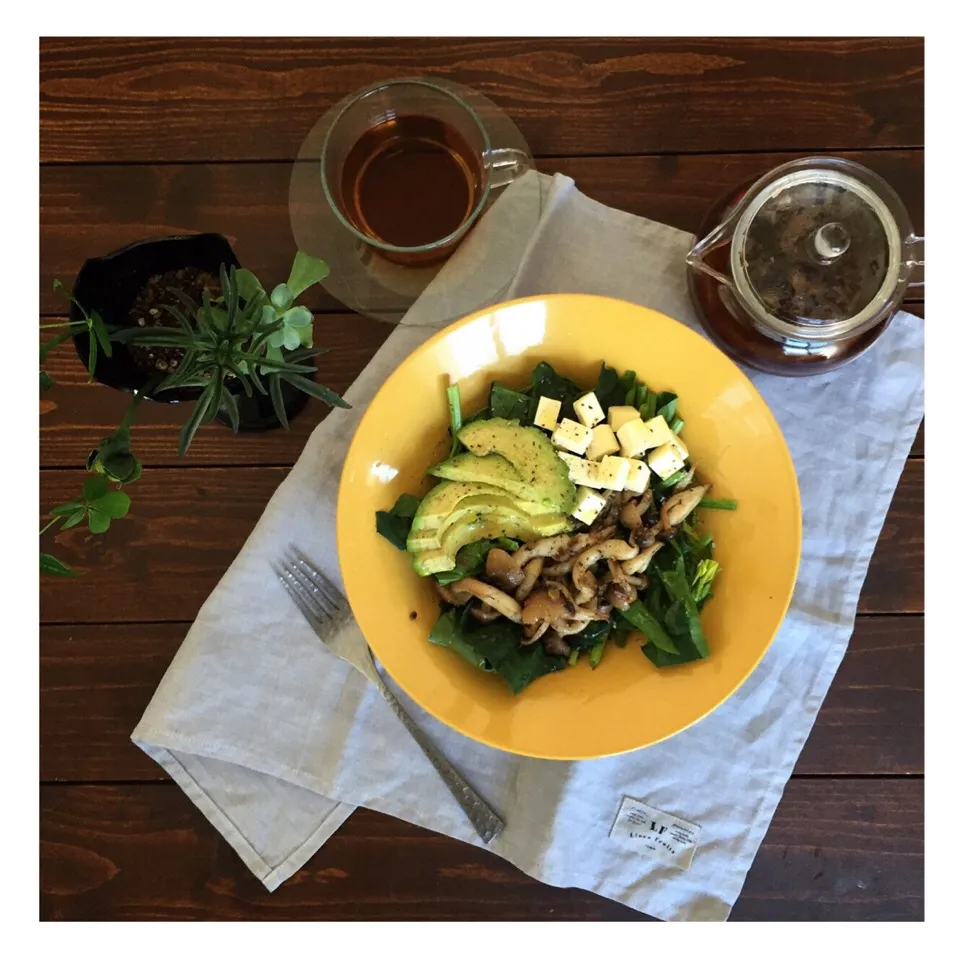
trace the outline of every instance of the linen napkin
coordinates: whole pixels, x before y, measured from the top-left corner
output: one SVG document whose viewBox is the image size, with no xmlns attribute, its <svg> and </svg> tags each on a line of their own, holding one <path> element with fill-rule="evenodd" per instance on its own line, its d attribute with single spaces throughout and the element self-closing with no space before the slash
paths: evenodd
<svg viewBox="0 0 960 960">
<path fill-rule="evenodd" d="M 872 349 L 845 368 L 810 380 L 751 376 L 783 428 L 797 470 L 804 513 L 803 554 L 793 602 L 778 636 L 747 683 L 711 715 L 666 742 L 621 757 L 564 763 L 517 757 L 478 744 L 441 725 L 405 699 L 412 716 L 503 817 L 507 828 L 488 848 L 548 885 L 583 887 L 665 920 L 726 920 L 848 643 L 867 566 L 923 411 L 923 324 L 902 311 Z M 410 351 L 456 314 L 455 305 L 471 284 L 475 253 L 511 229 L 510 194 L 499 201 L 394 331 L 348 392 L 351 411 L 333 411 L 314 432 L 235 561 L 203 607 L 135 731 L 132 740 L 167 770 L 269 890 L 274 889 L 303 865 L 359 804 L 481 846 L 468 820 L 393 714 L 366 680 L 321 645 L 276 580 L 269 564 L 290 541 L 298 544 L 340 584 L 335 545 L 335 504 L 342 462 L 355 426 L 381 383 Z M 544 212 L 503 299 L 553 292 L 594 293 L 631 300 L 698 327 L 685 288 L 684 257 L 692 238 L 685 232 L 601 205 L 581 194 L 570 179 L 532 174 L 513 188 L 544 191 Z M 651 816 L 669 824 L 680 857 L 662 857 L 634 833 L 648 829 Z M 337 637 L 340 649 L 360 653 L 363 641 L 354 622 Z M 461 314 L 479 306 L 462 299 Z"/>
</svg>

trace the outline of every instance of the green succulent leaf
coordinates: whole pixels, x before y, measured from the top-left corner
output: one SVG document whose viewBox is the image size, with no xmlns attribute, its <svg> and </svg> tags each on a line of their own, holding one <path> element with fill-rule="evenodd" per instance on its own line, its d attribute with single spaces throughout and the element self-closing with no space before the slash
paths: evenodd
<svg viewBox="0 0 960 960">
<path fill-rule="evenodd" d="M 265 295 L 265 290 L 257 277 L 249 269 L 241 268 L 236 271 L 234 280 L 240 297 L 248 303 L 259 295 Z"/>
<path fill-rule="evenodd" d="M 112 357 L 112 345 L 110 339 L 110 332 L 98 312 L 94 310 L 91 313 L 89 320 L 89 325 L 91 329 L 91 336 L 95 336 L 104 354 L 108 357 Z"/>
<path fill-rule="evenodd" d="M 286 341 L 286 329 L 281 327 L 269 336 L 266 342 L 267 342 L 268 346 L 278 350 L 283 347 Z"/>
<path fill-rule="evenodd" d="M 234 394 L 229 390 L 224 390 L 221 399 L 221 409 L 227 418 L 234 434 L 238 433 L 239 429 L 239 409 L 237 400 Z"/>
<path fill-rule="evenodd" d="M 285 311 L 290 305 L 294 298 L 285 282 L 276 286 L 270 294 L 270 303 L 280 312 Z"/>
<path fill-rule="evenodd" d="M 313 322 L 313 315 L 311 311 L 305 307 L 301 306 L 295 306 L 283 313 L 282 318 L 286 326 L 298 328 L 308 326 Z"/>
<path fill-rule="evenodd" d="M 56 382 L 47 372 L 41 369 L 40 372 L 40 391 L 43 392 L 55 386 Z"/>
<path fill-rule="evenodd" d="M 212 398 L 212 384 L 208 384 L 196 403 L 189 419 L 180 432 L 178 451 L 180 457 L 184 456 L 203 420 Z"/>
<path fill-rule="evenodd" d="M 294 259 L 286 285 L 290 294 L 291 302 L 299 298 L 302 293 L 329 275 L 330 269 L 325 262 L 302 251 L 298 251 Z"/>
<path fill-rule="evenodd" d="M 351 405 L 332 390 L 298 374 L 280 373 L 279 376 L 284 380 L 301 391 L 321 400 L 330 406 L 349 409 Z"/>
<path fill-rule="evenodd" d="M 288 420 L 286 414 L 284 400 L 282 394 L 282 385 L 279 376 L 274 374 L 269 377 L 269 392 L 273 407 L 278 420 L 284 429 L 289 429 Z"/>
<path fill-rule="evenodd" d="M 301 346 L 300 330 L 292 327 L 285 327 L 283 331 L 283 347 L 288 350 L 295 350 Z"/>
</svg>

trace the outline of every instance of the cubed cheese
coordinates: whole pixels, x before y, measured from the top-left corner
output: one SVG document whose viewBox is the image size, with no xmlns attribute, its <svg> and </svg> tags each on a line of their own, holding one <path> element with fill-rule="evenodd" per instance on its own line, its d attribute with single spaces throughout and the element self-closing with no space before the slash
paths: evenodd
<svg viewBox="0 0 960 960">
<path fill-rule="evenodd" d="M 567 464 L 569 477 L 572 482 L 577 485 L 595 486 L 599 489 L 599 485 L 595 481 L 595 473 L 594 469 L 597 465 L 582 458 L 559 450 L 557 455 Z"/>
<path fill-rule="evenodd" d="M 652 446 L 658 446 L 664 444 L 676 439 L 663 416 L 658 415 L 645 422 L 652 441 Z"/>
<path fill-rule="evenodd" d="M 591 441 L 586 453 L 588 459 L 598 461 L 608 455 L 618 453 L 620 448 L 612 427 L 608 424 L 600 424 L 593 429 Z"/>
<path fill-rule="evenodd" d="M 689 451 L 685 444 L 676 434 L 671 431 L 671 437 L 667 442 L 671 444 L 684 461 L 689 457 Z"/>
<path fill-rule="evenodd" d="M 572 515 L 577 519 L 588 525 L 592 523 L 606 504 L 607 499 L 604 495 L 586 487 L 580 486 L 577 492 L 576 505 Z"/>
<path fill-rule="evenodd" d="M 683 460 L 671 443 L 667 442 L 659 446 L 649 453 L 647 460 L 650 469 L 658 475 L 661 479 L 665 479 L 683 467 Z"/>
<path fill-rule="evenodd" d="M 628 459 L 629 468 L 624 489 L 633 493 L 642 494 L 646 491 L 650 478 L 650 469 L 644 461 Z"/>
<path fill-rule="evenodd" d="M 630 467 L 630 460 L 617 456 L 605 456 L 600 464 L 600 478 L 603 484 L 603 488 L 614 491 L 620 491 L 624 490 Z"/>
<path fill-rule="evenodd" d="M 585 426 L 592 429 L 594 427 L 605 419 L 602 408 L 594 392 L 589 392 L 574 402 L 573 406 L 578 419 Z"/>
<path fill-rule="evenodd" d="M 631 406 L 612 406 L 608 409 L 607 416 L 608 422 L 614 432 L 618 431 L 626 422 L 633 420 L 640 419 L 640 415 L 637 409 Z"/>
<path fill-rule="evenodd" d="M 569 418 L 564 418 L 552 434 L 552 443 L 556 446 L 575 454 L 582 456 L 586 451 L 591 439 L 591 429 Z"/>
<path fill-rule="evenodd" d="M 637 418 L 624 423 L 615 433 L 620 444 L 622 455 L 629 458 L 634 458 L 656 445 L 652 440 L 649 429 L 641 419 Z"/>
<path fill-rule="evenodd" d="M 534 420 L 536 426 L 551 432 L 557 428 L 561 406 L 561 401 L 546 397 L 540 397 Z"/>
</svg>

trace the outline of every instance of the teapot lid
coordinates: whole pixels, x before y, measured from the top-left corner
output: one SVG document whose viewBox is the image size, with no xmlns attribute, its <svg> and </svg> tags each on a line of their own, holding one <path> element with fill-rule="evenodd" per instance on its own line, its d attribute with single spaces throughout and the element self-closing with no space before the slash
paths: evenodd
<svg viewBox="0 0 960 960">
<path fill-rule="evenodd" d="M 849 161 L 816 158 L 783 166 L 777 176 L 759 181 L 741 203 L 742 211 L 731 238 L 730 259 L 732 279 L 746 306 L 763 322 L 785 336 L 826 341 L 845 336 L 871 321 L 896 294 L 901 274 L 903 236 L 898 216 L 899 199 L 883 181 Z"/>
</svg>

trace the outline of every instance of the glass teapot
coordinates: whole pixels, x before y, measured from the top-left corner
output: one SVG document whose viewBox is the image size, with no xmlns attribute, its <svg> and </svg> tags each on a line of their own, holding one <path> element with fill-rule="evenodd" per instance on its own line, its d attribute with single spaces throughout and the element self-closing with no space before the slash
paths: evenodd
<svg viewBox="0 0 960 960">
<path fill-rule="evenodd" d="M 781 165 L 748 187 L 740 188 L 714 208 L 687 257 L 689 290 L 703 326 L 722 349 L 738 361 L 769 373 L 794 376 L 818 374 L 853 359 L 875 342 L 897 310 L 913 280 L 914 271 L 923 264 L 923 238 L 916 236 L 901 199 L 883 179 L 859 164 L 844 159 L 812 157 Z"/>
</svg>

